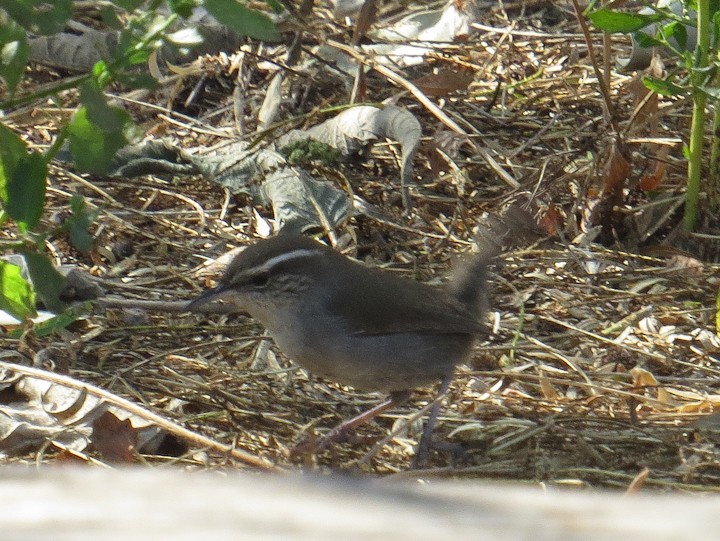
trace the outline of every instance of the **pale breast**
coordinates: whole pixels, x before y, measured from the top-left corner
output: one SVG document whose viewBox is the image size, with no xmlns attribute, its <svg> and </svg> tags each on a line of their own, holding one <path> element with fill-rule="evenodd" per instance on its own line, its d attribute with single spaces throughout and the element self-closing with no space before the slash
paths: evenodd
<svg viewBox="0 0 720 541">
<path fill-rule="evenodd" d="M 389 392 L 407 390 L 433 383 L 449 373 L 457 364 L 464 361 L 471 352 L 474 336 L 464 334 L 433 334 L 403 333 L 379 335 L 345 335 L 317 330 L 327 328 L 322 325 L 313 325 L 314 334 L 300 332 L 296 329 L 280 329 L 272 332 L 278 347 L 292 360 L 315 375 L 363 390 Z"/>
</svg>

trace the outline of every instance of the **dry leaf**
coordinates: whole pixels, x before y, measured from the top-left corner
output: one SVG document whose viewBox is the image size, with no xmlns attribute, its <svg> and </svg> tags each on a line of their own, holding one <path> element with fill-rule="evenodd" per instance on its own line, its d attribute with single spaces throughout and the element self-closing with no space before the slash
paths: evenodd
<svg viewBox="0 0 720 541">
<path fill-rule="evenodd" d="M 365 0 L 360 10 L 354 30 L 352 40 L 353 44 L 358 45 L 376 19 L 377 15 L 376 0 Z"/>
<path fill-rule="evenodd" d="M 639 393 L 652 394 L 651 390 L 656 392 L 653 398 L 661 403 L 670 405 L 671 399 L 666 389 L 662 386 L 660 384 L 653 374 L 647 370 L 636 366 L 630 372 L 633 378 L 633 385 Z"/>
<path fill-rule="evenodd" d="M 558 394 L 553 387 L 542 374 L 539 379 L 540 388 L 542 392 L 545 399 L 552 401 L 556 401 L 560 398 Z"/>
<path fill-rule="evenodd" d="M 540 217 L 539 224 L 546 233 L 550 236 L 556 236 L 562 228 L 564 220 L 562 215 L 556 206 L 552 203 L 541 213 Z"/>
<path fill-rule="evenodd" d="M 603 184 L 604 198 L 611 194 L 619 192 L 625 185 L 626 180 L 631 170 L 631 164 L 625 157 L 625 151 L 617 141 L 613 145 L 610 157 L 607 164 L 606 172 Z"/>
<path fill-rule="evenodd" d="M 642 79 L 648 73 L 640 73 L 628 84 L 628 91 L 632 95 L 635 109 L 632 115 L 633 122 L 631 127 L 628 131 L 632 130 L 631 133 L 635 133 L 643 131 L 652 133 L 655 129 L 657 122 L 657 116 L 659 99 L 657 94 L 651 91 L 643 84 Z"/>
<path fill-rule="evenodd" d="M 656 164 L 653 172 L 649 175 L 645 176 L 640 180 L 639 185 L 640 188 L 645 191 L 649 191 L 657 189 L 666 176 L 666 164 L 665 159 L 669 153 L 671 146 L 664 145 L 659 148 L 656 154 Z"/>
<path fill-rule="evenodd" d="M 646 481 L 650 474 L 650 471 L 647 467 L 637 474 L 628 487 L 624 495 L 634 494 L 639 492 L 644 486 Z"/>
<path fill-rule="evenodd" d="M 94 448 L 107 460 L 111 462 L 122 463 L 131 463 L 134 459 L 134 455 L 137 444 L 137 430 L 133 428 L 130 419 L 122 421 L 110 412 L 106 412 L 93 422 L 93 432 L 91 438 L 91 442 Z"/>
<path fill-rule="evenodd" d="M 419 88 L 426 95 L 432 97 L 443 97 L 453 92 L 460 90 L 466 90 L 474 79 L 474 73 L 467 71 L 457 71 L 443 70 L 435 74 L 431 74 L 420 78 L 413 81 L 413 84 Z"/>
</svg>

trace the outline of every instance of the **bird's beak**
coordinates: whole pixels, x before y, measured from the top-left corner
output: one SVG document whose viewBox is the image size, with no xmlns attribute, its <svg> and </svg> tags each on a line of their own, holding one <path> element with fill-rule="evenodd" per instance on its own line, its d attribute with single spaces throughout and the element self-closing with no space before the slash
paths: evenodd
<svg viewBox="0 0 720 541">
<path fill-rule="evenodd" d="M 222 286 L 218 286 L 214 288 L 207 290 L 198 297 L 186 305 L 185 309 L 189 312 L 202 312 L 211 311 L 205 309 L 211 304 L 224 300 L 229 300 L 231 290 L 227 289 Z"/>
</svg>

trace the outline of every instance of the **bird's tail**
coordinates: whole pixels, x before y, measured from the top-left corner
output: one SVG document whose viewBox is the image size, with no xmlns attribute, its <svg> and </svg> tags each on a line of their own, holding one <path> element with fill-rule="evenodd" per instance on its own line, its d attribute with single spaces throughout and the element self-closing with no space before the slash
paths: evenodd
<svg viewBox="0 0 720 541">
<path fill-rule="evenodd" d="M 504 248 L 530 243 L 541 237 L 542 233 L 536 221 L 531 214 L 517 205 L 513 204 L 497 215 L 491 214 L 484 216 L 475 233 L 474 239 L 478 246 L 479 251 L 456 266 L 449 284 L 450 291 L 459 300 L 468 307 L 480 318 L 489 309 L 489 302 L 487 288 L 488 269 Z"/>
</svg>

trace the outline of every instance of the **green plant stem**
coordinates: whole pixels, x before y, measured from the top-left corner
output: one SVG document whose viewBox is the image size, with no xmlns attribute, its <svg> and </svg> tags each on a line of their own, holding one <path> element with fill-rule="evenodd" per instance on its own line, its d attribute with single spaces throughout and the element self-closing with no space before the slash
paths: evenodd
<svg viewBox="0 0 720 541">
<path fill-rule="evenodd" d="M 688 176 L 684 220 L 685 231 L 693 231 L 696 227 L 702 167 L 702 156 L 705 116 L 706 95 L 700 88 L 705 82 L 705 69 L 708 64 L 708 52 L 710 44 L 710 0 L 698 0 L 697 18 L 698 34 L 698 39 L 695 51 L 695 62 L 691 72 L 693 108 L 689 147 L 688 166 Z"/>
<path fill-rule="evenodd" d="M 720 137 L 718 137 L 720 126 L 720 107 L 715 103 L 713 118 L 710 169 L 710 173 L 708 185 L 709 202 L 711 209 L 717 209 L 720 205 L 719 167 L 720 153 Z M 720 79 L 716 78 L 714 85 L 716 88 L 720 83 Z"/>
<path fill-rule="evenodd" d="M 55 158 L 60 149 L 61 149 L 64 142 L 67 138 L 69 130 L 67 123 L 62 126 L 55 140 L 45 153 L 45 157 L 46 163 L 50 163 L 51 160 Z"/>
<path fill-rule="evenodd" d="M 132 51 L 128 51 L 125 56 L 127 60 L 132 56 L 132 52 L 139 51 L 146 49 L 152 48 L 152 43 L 163 38 L 166 31 L 177 21 L 178 17 L 177 13 L 171 13 L 166 19 L 151 32 L 142 38 L 132 49 Z M 124 62 L 114 62 L 113 65 L 124 64 Z"/>
<path fill-rule="evenodd" d="M 685 199 L 684 226 L 686 231 L 694 231 L 697 220 L 702 164 L 702 155 L 704 128 L 706 97 L 699 91 L 693 96 L 693 109 L 689 149 L 687 189 Z"/>
<path fill-rule="evenodd" d="M 713 100 L 713 119 L 711 137 L 711 145 L 710 168 L 709 177 L 707 183 L 708 208 L 715 216 L 720 208 L 720 105 L 717 100 Z M 717 89 L 720 84 L 720 75 L 716 75 L 713 79 L 712 86 Z M 712 44 L 713 50 L 713 55 L 717 55 L 717 36 L 715 36 Z M 715 62 L 717 62 L 717 56 L 715 56 Z"/>
<path fill-rule="evenodd" d="M 25 244 L 23 240 L 0 240 L 0 254 L 9 251 L 18 251 L 23 248 Z"/>
</svg>

